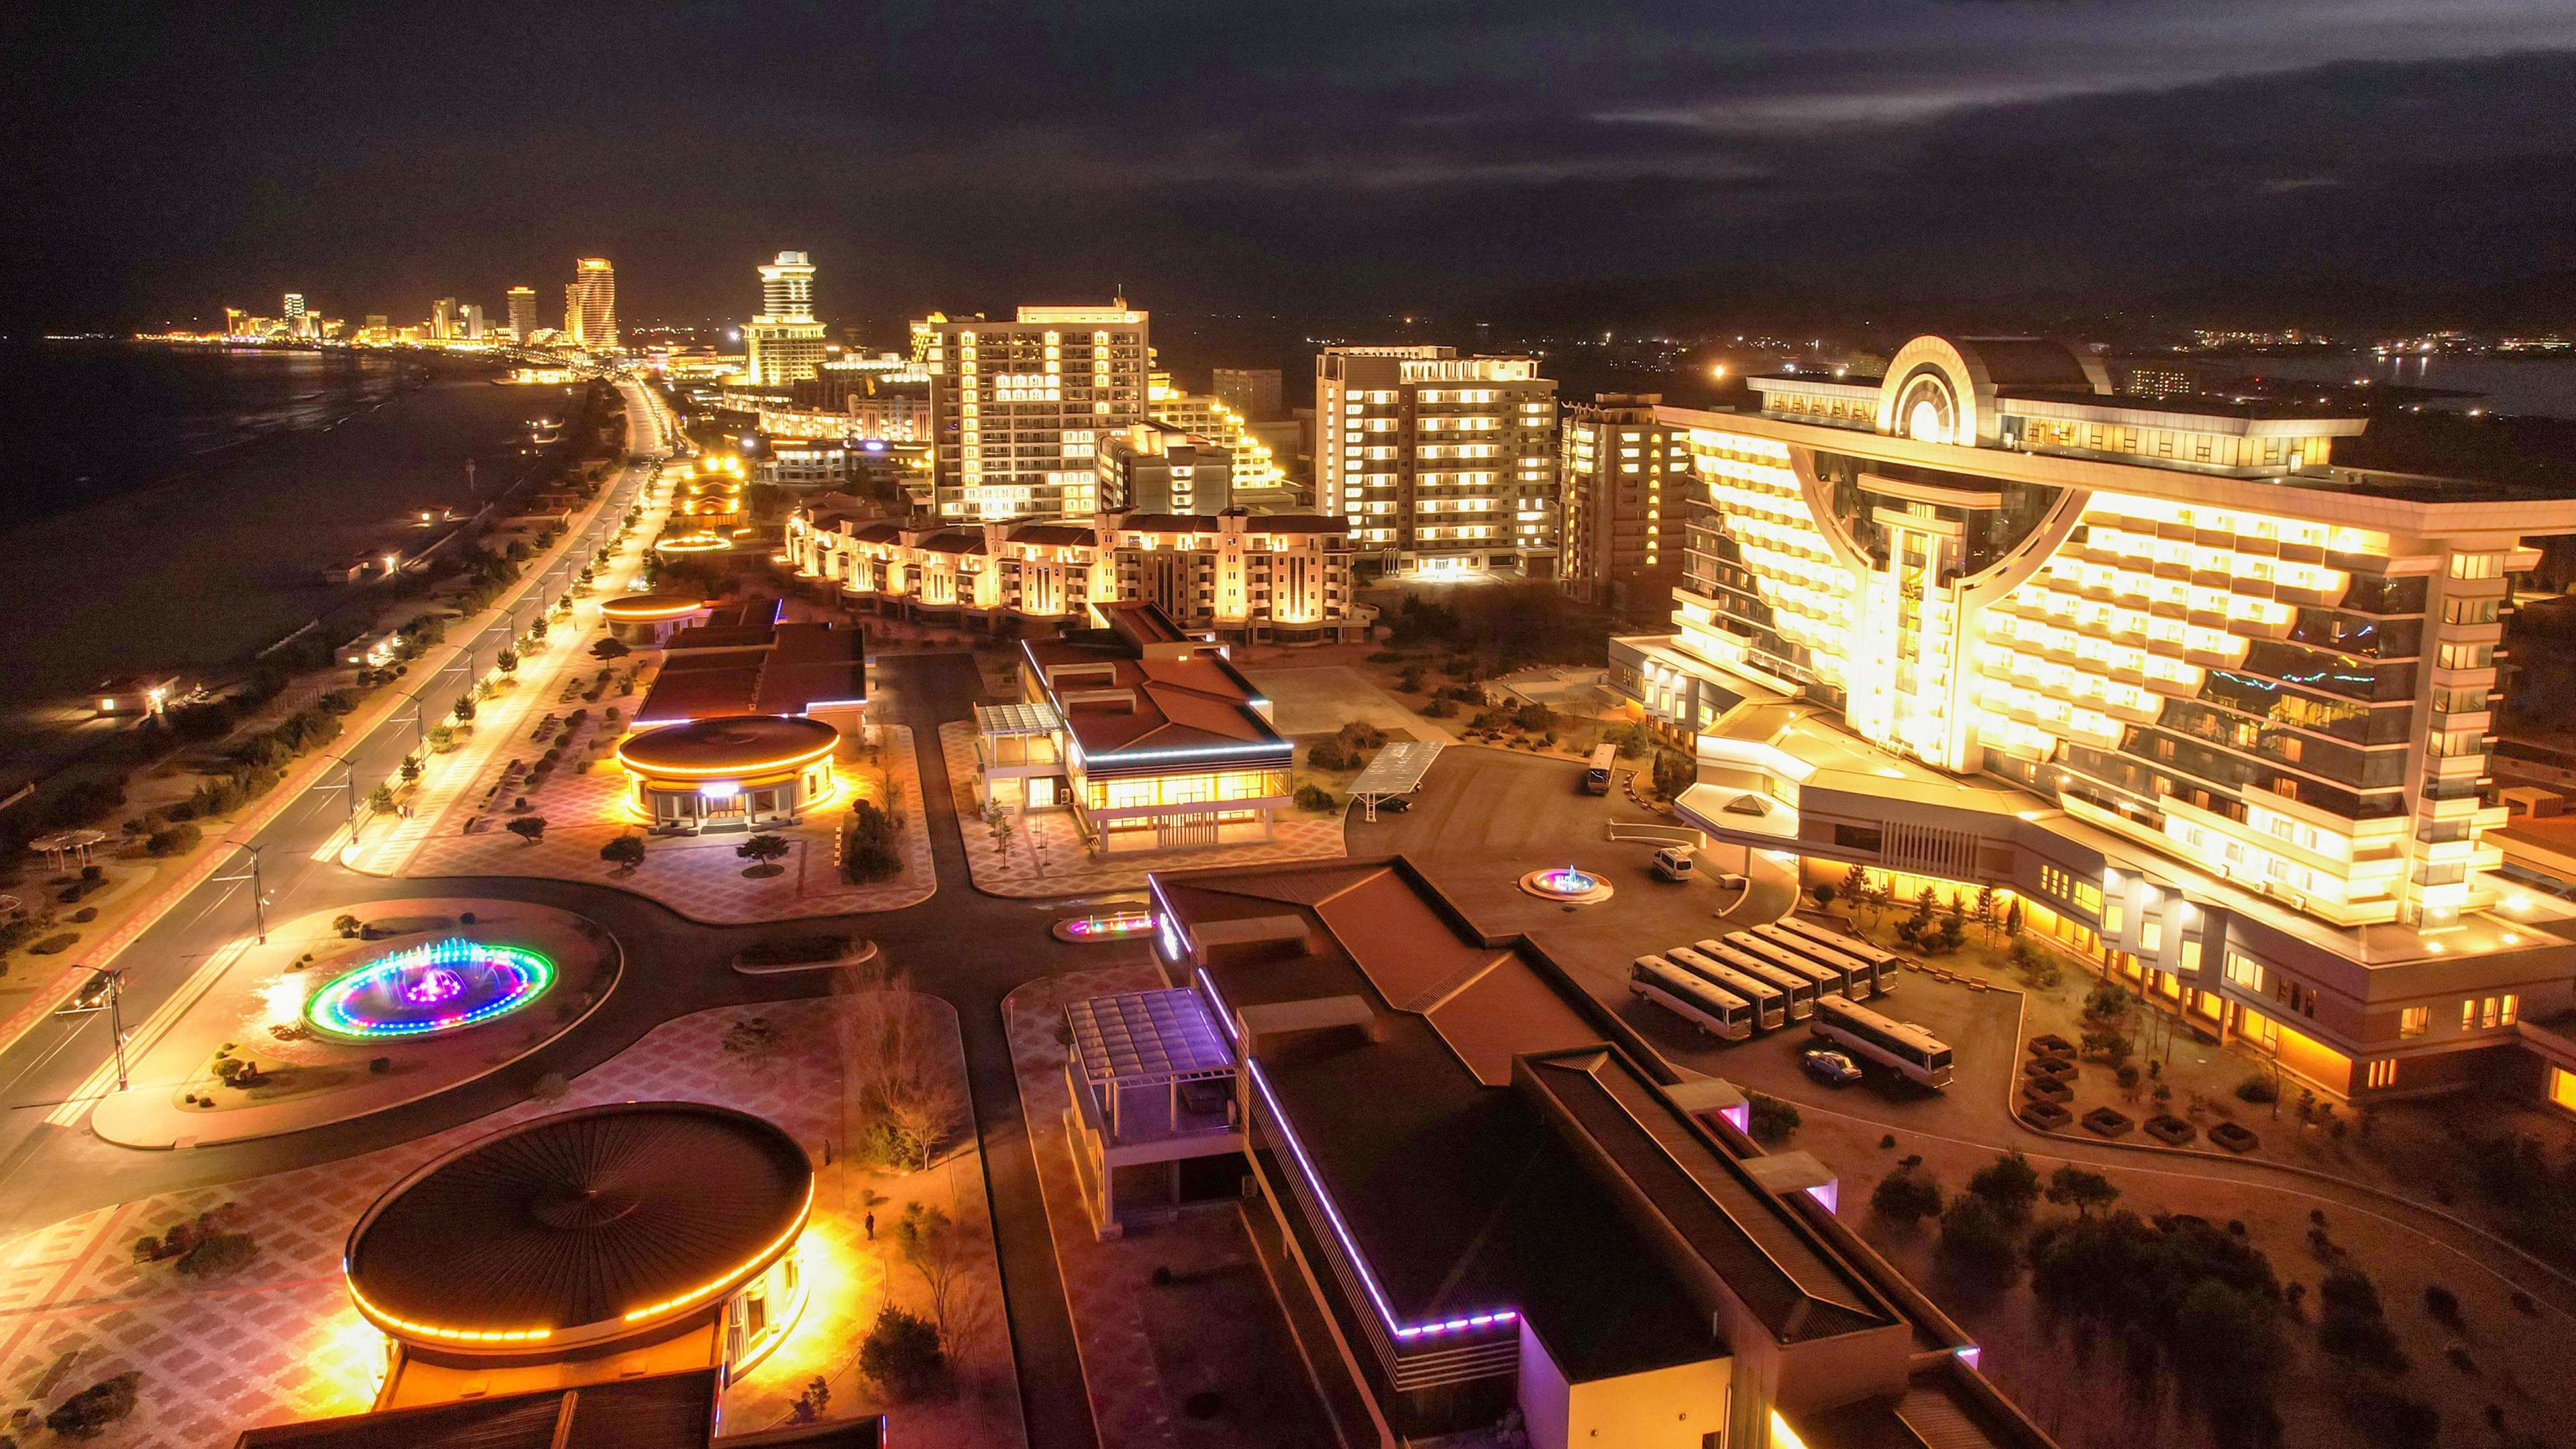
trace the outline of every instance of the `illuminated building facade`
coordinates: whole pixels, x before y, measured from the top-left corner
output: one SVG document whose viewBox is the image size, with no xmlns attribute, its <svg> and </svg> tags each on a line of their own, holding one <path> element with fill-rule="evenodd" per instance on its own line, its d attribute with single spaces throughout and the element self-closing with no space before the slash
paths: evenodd
<svg viewBox="0 0 2576 1449">
<path fill-rule="evenodd" d="M 1226 450 L 1230 463 L 1230 492 L 1249 501 L 1256 498 L 1285 506 L 1291 503 L 1286 476 L 1269 443 L 1253 431 L 1247 415 L 1217 397 L 1183 392 L 1172 385 L 1167 374 L 1155 373 L 1149 377 L 1147 413 L 1150 419 L 1207 439 Z M 1203 509 L 1212 506 L 1203 502 L 1195 506 Z"/>
<path fill-rule="evenodd" d="M 578 258 L 576 281 L 567 288 L 567 329 L 574 343 L 598 351 L 614 351 L 617 345 L 614 271 L 606 258 Z"/>
<path fill-rule="evenodd" d="M 950 520 L 1083 517 L 1099 509 L 1095 462 L 1098 439 L 1146 417 L 1149 316 L 1118 301 L 1106 306 L 1022 306 L 1012 322 L 927 320 L 915 329 L 922 362 L 931 374 L 935 512 Z"/>
<path fill-rule="evenodd" d="M 524 344 L 532 340 L 537 330 L 536 297 L 533 288 L 522 285 L 509 287 L 506 294 L 508 322 L 514 339 Z"/>
<path fill-rule="evenodd" d="M 1020 643 L 1021 705 L 1042 707 L 1051 720 L 1052 771 L 1014 777 L 1016 797 L 1003 802 L 1020 809 L 1066 808 L 1095 856 L 1264 841 L 1272 837 L 1275 814 L 1292 803 L 1291 745 L 1272 727 L 1269 702 L 1226 660 L 1224 646 L 1193 637 L 1151 604 L 1122 602 L 1094 606 L 1108 628 Z M 992 735 L 990 717 L 979 719 L 979 735 Z"/>
<path fill-rule="evenodd" d="M 1217 512 L 1232 506 L 1231 453 L 1210 439 L 1165 422 L 1147 420 L 1098 438 L 1096 465 L 1101 508 L 1111 511 L 1186 512 Z"/>
<path fill-rule="evenodd" d="M 1316 481 L 1319 511 L 1348 516 L 1358 548 L 1390 570 L 1434 574 L 1518 568 L 1538 578 L 1551 571 L 1556 551 L 1556 383 L 1540 376 L 1532 357 L 1461 357 L 1445 346 L 1329 347 L 1317 357 Z"/>
<path fill-rule="evenodd" d="M 772 263 L 760 266 L 763 301 L 761 312 L 750 319 L 743 329 L 747 378 L 756 386 L 782 386 L 815 378 L 825 358 L 827 330 L 812 312 L 812 287 L 815 271 L 805 252 L 780 252 Z"/>
<path fill-rule="evenodd" d="M 2118 394 L 2093 356 L 2047 340 L 1922 338 L 1899 350 L 1882 379 L 1758 378 L 1759 412 L 1658 411 L 1684 438 L 1696 476 L 1673 636 L 1613 641 L 1612 678 L 1661 726 L 1694 740 L 1702 771 L 1682 810 L 1720 838 L 1903 875 L 2011 889 L 2058 935 L 2217 1033 L 2244 1035 L 2331 1091 L 2357 1095 L 2439 1089 L 2518 1039 L 2514 1023 L 2571 1007 L 2572 949 L 2537 925 L 2559 909 L 2501 880 L 2488 749 L 2510 577 L 2538 559 L 2529 539 L 2576 531 L 2576 496 L 2334 466 L 2329 450 L 2364 421 L 2320 412 Z"/>
<path fill-rule="evenodd" d="M 1308 513 L 1104 513 L 1085 520 L 915 526 L 853 510 L 811 506 L 791 515 L 786 534 L 787 559 L 799 575 L 884 613 L 947 620 L 1020 635 L 1041 635 L 1090 625 L 1094 605 L 1136 600 L 1153 603 L 1187 630 L 1250 642 L 1300 642 L 1361 636 L 1373 611 L 1353 603 L 1352 552 L 1344 519 Z"/>
<path fill-rule="evenodd" d="M 1568 407 L 1563 420 L 1560 465 L 1562 543 L 1558 579 L 1565 591 L 1589 604 L 1627 611 L 1667 598 L 1681 577 L 1683 500 L 1690 487 L 1691 462 L 1681 431 L 1656 418 L 1657 395 L 1601 394 L 1592 402 Z"/>
</svg>

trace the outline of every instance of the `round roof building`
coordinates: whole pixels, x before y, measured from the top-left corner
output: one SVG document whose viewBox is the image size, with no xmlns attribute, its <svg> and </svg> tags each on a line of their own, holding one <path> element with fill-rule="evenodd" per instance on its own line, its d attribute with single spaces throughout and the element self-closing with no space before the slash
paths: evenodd
<svg viewBox="0 0 2576 1449">
<path fill-rule="evenodd" d="M 831 760 L 842 736 L 832 724 L 803 716 L 739 715 L 701 719 L 645 730 L 621 742 L 616 755 L 634 780 L 633 808 L 657 830 L 747 829 L 795 821 L 808 806 L 829 798 L 834 788 Z"/>
<path fill-rule="evenodd" d="M 556 1355 L 657 1336 L 711 1321 L 743 1297 L 778 1294 L 782 1265 L 785 1296 L 749 1316 L 782 1332 L 802 1298 L 792 1255 L 811 1208 L 814 1174 L 809 1156 L 786 1131 L 745 1113 L 694 1103 L 618 1103 L 547 1117 L 480 1139 L 433 1161 L 391 1189 L 364 1214 L 352 1232 L 345 1260 L 351 1295 L 363 1316 L 408 1349 L 440 1357 Z"/>
</svg>

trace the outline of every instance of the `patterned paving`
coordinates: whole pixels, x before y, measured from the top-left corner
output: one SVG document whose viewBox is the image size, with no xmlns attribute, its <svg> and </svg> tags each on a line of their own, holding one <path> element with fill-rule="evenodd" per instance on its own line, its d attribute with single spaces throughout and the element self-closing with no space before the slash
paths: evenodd
<svg viewBox="0 0 2576 1449">
<path fill-rule="evenodd" d="M 832 1004 L 813 1002 L 715 1010 L 668 1023 L 583 1078 L 555 1105 L 527 1104 L 413 1143 L 323 1166 L 101 1209 L 0 1244 L 0 1392 L 7 1408 L 42 1413 L 85 1386 L 131 1368 L 144 1373 L 138 1412 L 103 1441 L 125 1449 L 209 1449 L 248 1426 L 365 1409 L 381 1362 L 380 1341 L 350 1308 L 338 1269 L 346 1234 L 362 1210 L 398 1178 L 440 1152 L 501 1126 L 569 1107 L 636 1098 L 708 1101 L 756 1113 L 787 1127 L 819 1161 L 850 1137 Z M 967 1275 L 988 1300 L 999 1303 L 999 1275 L 984 1228 L 981 1164 L 972 1142 L 933 1172 L 892 1178 L 854 1171 L 844 1157 L 822 1170 L 808 1243 L 816 1299 L 790 1339 L 727 1396 L 727 1427 L 743 1432 L 780 1423 L 797 1388 L 818 1372 L 832 1384 L 835 1414 L 876 1409 L 854 1366 L 857 1335 L 893 1288 L 896 1300 L 916 1307 L 922 1294 L 911 1272 L 871 1252 L 859 1220 L 863 1188 L 888 1194 L 880 1221 L 913 1197 L 940 1202 L 984 1242 Z M 970 1335 L 961 1394 L 942 1402 L 894 1407 L 893 1438 L 907 1444 L 995 1446 L 1024 1444 L 1007 1333 L 996 1311 Z M 257 1237 L 259 1259 L 231 1277 L 200 1283 L 131 1259 L 134 1241 L 228 1202 L 236 1228 Z M 777 1058 L 749 1064 L 723 1051 L 725 1030 L 746 1015 L 767 1015 L 786 1041 Z M 923 997 L 954 1041 L 953 1011 Z M 963 1089 L 962 1051 L 950 1063 Z"/>
<path fill-rule="evenodd" d="M 610 884 L 649 897 L 694 920 L 732 924 L 895 909 L 929 899 L 937 886 L 916 756 L 908 727 L 883 727 L 883 759 L 904 804 L 903 871 L 890 881 L 850 886 L 838 874 L 838 836 L 852 796 L 884 801 L 884 771 L 862 760 L 835 762 L 842 788 L 833 804 L 808 813 L 801 825 L 776 829 L 792 846 L 779 875 L 747 879 L 735 850 L 744 836 L 649 837 L 645 862 L 630 873 L 599 860 L 598 849 L 610 839 L 634 830 L 621 821 L 625 775 L 612 763 L 583 775 L 564 768 L 529 795 L 530 812 L 550 821 L 541 843 L 530 845 L 495 825 L 477 833 L 443 835 L 422 844 L 405 873 L 412 877 L 497 874 L 540 876 Z"/>
<path fill-rule="evenodd" d="M 1004 999 L 1003 1013 L 1053 1240 L 1100 1444 L 1124 1449 L 1161 1449 L 1178 1444 L 1174 1423 L 1176 1405 L 1157 1368 L 1153 1346 L 1132 1287 L 1141 1274 L 1129 1260 L 1134 1244 L 1100 1242 L 1091 1230 L 1063 1120 L 1070 1103 L 1062 1072 L 1068 1051 L 1056 1036 L 1066 1003 L 1086 997 L 1168 985 L 1157 968 L 1148 963 L 1049 976 L 1021 987 Z"/>
<path fill-rule="evenodd" d="M 988 894 L 1008 897 L 1043 898 L 1141 887 L 1151 870 L 1206 869 L 1336 858 L 1346 854 L 1341 814 L 1319 815 L 1290 810 L 1277 817 L 1275 838 L 1269 842 L 1122 857 L 1109 861 L 1096 860 L 1076 835 L 1069 816 L 1061 812 L 1037 812 L 1014 819 L 1015 833 L 1008 850 L 996 844 L 980 820 L 975 781 L 974 726 L 968 721 L 941 724 L 940 740 L 973 884 Z"/>
</svg>

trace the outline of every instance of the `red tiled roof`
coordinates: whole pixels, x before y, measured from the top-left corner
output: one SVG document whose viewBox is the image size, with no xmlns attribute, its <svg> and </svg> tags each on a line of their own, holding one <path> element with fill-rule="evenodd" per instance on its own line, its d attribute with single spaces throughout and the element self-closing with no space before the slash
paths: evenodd
<svg viewBox="0 0 2576 1449">
<path fill-rule="evenodd" d="M 857 627 L 815 623 L 787 623 L 770 630 L 728 630 L 709 642 L 735 646 L 682 649 L 670 655 L 635 714 L 638 723 L 666 723 L 728 715 L 799 715 L 816 706 L 861 701 L 865 696 L 864 632 Z M 675 637 L 674 644 L 691 635 L 706 635 L 715 631 L 689 630 Z"/>
<path fill-rule="evenodd" d="M 1023 647 L 1041 677 L 1066 666 L 1092 666 L 1091 675 L 1049 684 L 1051 701 L 1089 759 L 1124 752 L 1238 745 L 1251 754 L 1272 745 L 1284 759 L 1286 743 L 1251 707 L 1256 692 L 1228 663 L 1210 653 L 1183 660 L 1140 660 L 1132 648 L 1111 639 L 1025 641 Z M 1120 703 L 1083 703 L 1082 694 L 1123 690 L 1128 698 Z M 1111 670 L 1107 681 L 1097 677 L 1101 665 Z"/>
</svg>

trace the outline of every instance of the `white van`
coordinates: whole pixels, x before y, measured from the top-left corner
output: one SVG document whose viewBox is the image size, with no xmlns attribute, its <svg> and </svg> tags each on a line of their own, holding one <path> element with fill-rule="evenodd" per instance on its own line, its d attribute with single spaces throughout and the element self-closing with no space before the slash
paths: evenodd
<svg viewBox="0 0 2576 1449">
<path fill-rule="evenodd" d="M 1692 847 L 1685 845 L 1672 845 L 1658 849 L 1653 858 L 1653 870 L 1660 879 L 1677 882 L 1688 882 L 1695 875 L 1695 853 Z"/>
</svg>

